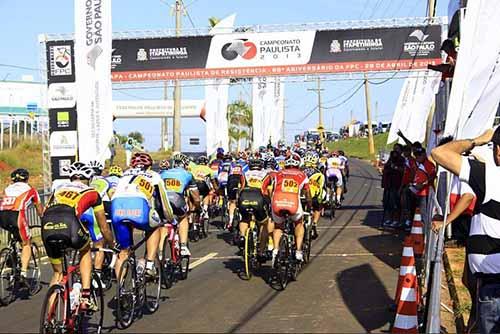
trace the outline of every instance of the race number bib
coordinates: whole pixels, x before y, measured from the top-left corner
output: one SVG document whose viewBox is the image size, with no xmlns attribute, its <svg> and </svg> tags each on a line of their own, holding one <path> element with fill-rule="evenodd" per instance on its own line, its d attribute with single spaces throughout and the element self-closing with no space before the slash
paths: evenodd
<svg viewBox="0 0 500 334">
<path fill-rule="evenodd" d="M 12 196 L 7 196 L 0 199 L 0 210 L 8 210 L 14 206 L 16 201 L 16 197 Z"/>
<path fill-rule="evenodd" d="M 139 177 L 135 179 L 133 183 L 137 186 L 138 190 L 144 194 L 147 198 L 151 198 L 153 194 L 154 188 L 152 184 L 147 180 L 141 177 Z"/>
<path fill-rule="evenodd" d="M 248 179 L 248 183 L 249 187 L 254 188 L 259 188 L 261 187 L 263 182 L 262 181 L 261 179 L 255 178 L 254 179 L 253 177 Z"/>
<path fill-rule="evenodd" d="M 166 182 L 165 180 L 167 190 L 175 192 L 180 193 L 182 189 L 181 188 L 181 183 L 179 180 L 175 179 L 166 179 Z"/>
<path fill-rule="evenodd" d="M 78 199 L 80 195 L 78 192 L 69 190 L 64 190 L 66 191 L 62 191 L 55 194 L 56 200 L 58 204 L 64 204 L 73 207 L 75 207 L 78 202 Z"/>
<path fill-rule="evenodd" d="M 283 192 L 288 193 L 292 193 L 297 194 L 299 193 L 299 189 L 298 184 L 295 180 L 291 179 L 284 179 L 282 185 Z"/>
</svg>

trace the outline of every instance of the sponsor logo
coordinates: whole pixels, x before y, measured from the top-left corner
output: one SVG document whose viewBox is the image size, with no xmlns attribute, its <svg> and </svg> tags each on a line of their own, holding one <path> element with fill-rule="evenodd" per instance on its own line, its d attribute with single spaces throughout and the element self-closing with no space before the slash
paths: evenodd
<svg viewBox="0 0 500 334">
<path fill-rule="evenodd" d="M 338 53 L 342 52 L 342 50 L 340 42 L 337 40 L 332 40 L 331 44 L 330 45 L 330 53 Z"/>
<path fill-rule="evenodd" d="M 430 53 L 435 51 L 436 47 L 436 43 L 433 41 L 426 41 L 430 35 L 426 35 L 421 29 L 416 29 L 410 34 L 408 38 L 409 42 L 404 43 L 404 52 L 407 53 L 413 57 L 418 56 L 428 56 Z"/>
<path fill-rule="evenodd" d="M 63 76 L 72 75 L 71 56 L 71 45 L 58 45 L 56 46 L 50 46 L 49 48 L 50 68 L 50 72 L 51 76 Z"/>
<path fill-rule="evenodd" d="M 171 48 L 155 48 L 149 49 L 149 60 L 161 60 L 182 59 L 187 59 L 188 57 L 188 52 L 187 47 L 175 47 Z"/>
<path fill-rule="evenodd" d="M 50 138 L 50 153 L 52 157 L 63 156 L 72 156 L 76 154 L 77 148 L 77 131 L 59 131 L 51 133 Z"/>
<path fill-rule="evenodd" d="M 57 112 L 57 117 L 56 115 L 57 121 L 57 127 L 66 128 L 64 127 L 69 127 L 70 119 L 69 112 L 67 111 L 60 111 L 62 112 Z"/>
<path fill-rule="evenodd" d="M 59 161 L 59 172 L 60 176 L 69 176 L 69 167 L 71 164 L 71 160 L 69 159 L 62 159 L 60 160 Z"/>
<path fill-rule="evenodd" d="M 146 50 L 142 48 L 141 48 L 137 51 L 137 55 L 136 60 L 139 61 L 143 62 L 144 61 L 148 61 L 148 58 Z"/>
<path fill-rule="evenodd" d="M 113 50 L 112 48 L 111 64 L 111 68 L 114 69 L 118 66 L 122 64 L 122 56 L 121 54 L 117 54 L 115 53 L 116 49 L 115 47 Z"/>
<path fill-rule="evenodd" d="M 339 44 L 339 52 L 349 52 L 368 51 L 372 51 L 383 50 L 383 42 L 381 38 L 372 38 L 368 39 L 350 39 L 342 41 L 342 48 Z M 332 44 L 329 48 L 332 49 Z M 332 50 L 329 51 L 332 52 Z"/>
<path fill-rule="evenodd" d="M 44 225 L 43 229 L 46 230 L 61 230 L 66 229 L 68 228 L 67 224 L 63 222 L 57 223 L 52 222 L 48 222 Z"/>
<path fill-rule="evenodd" d="M 48 92 L 48 98 L 49 108 L 70 108 L 74 107 L 76 103 L 76 99 L 75 88 L 74 83 L 55 83 L 49 85 Z"/>
<path fill-rule="evenodd" d="M 245 39 L 238 39 L 226 44 L 222 47 L 221 54 L 223 58 L 230 61 L 235 59 L 239 56 L 244 59 L 248 60 L 252 59 L 256 56 L 257 52 L 257 48 L 255 44 Z"/>
<path fill-rule="evenodd" d="M 92 67 L 95 72 L 95 66 L 96 62 L 99 57 L 103 53 L 103 49 L 98 45 L 95 45 L 87 54 L 87 64 Z"/>
</svg>

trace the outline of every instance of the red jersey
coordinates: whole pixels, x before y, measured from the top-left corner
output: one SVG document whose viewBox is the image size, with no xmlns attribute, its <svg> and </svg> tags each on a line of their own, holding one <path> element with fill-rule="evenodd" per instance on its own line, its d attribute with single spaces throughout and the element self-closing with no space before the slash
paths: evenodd
<svg viewBox="0 0 500 334">
<path fill-rule="evenodd" d="M 417 167 L 415 172 L 414 181 L 415 184 L 425 184 L 421 190 L 416 192 L 416 196 L 423 197 L 428 196 L 429 192 L 429 188 L 431 187 L 433 182 L 436 175 L 436 169 L 434 164 L 427 159 L 421 164 L 417 162 Z"/>
<path fill-rule="evenodd" d="M 0 211 L 8 210 L 11 211 L 23 211 L 27 209 L 27 207 L 33 203 L 39 203 L 40 199 L 37 191 L 32 187 L 28 184 L 23 182 L 17 182 L 8 186 L 4 191 L 4 196 L 0 200 Z"/>
<path fill-rule="evenodd" d="M 274 213 L 280 215 L 281 212 L 286 211 L 291 215 L 297 214 L 301 206 L 300 197 L 302 190 L 309 191 L 309 180 L 305 173 L 298 169 L 293 169 L 286 169 L 276 172 L 271 177 L 266 178 L 262 186 L 264 190 L 268 187 L 270 182 L 272 182 L 274 189 L 272 199 L 272 209 Z"/>
</svg>

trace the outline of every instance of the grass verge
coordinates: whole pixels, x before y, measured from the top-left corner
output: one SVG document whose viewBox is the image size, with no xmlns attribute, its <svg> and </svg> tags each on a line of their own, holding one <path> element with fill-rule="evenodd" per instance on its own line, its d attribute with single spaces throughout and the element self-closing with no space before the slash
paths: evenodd
<svg viewBox="0 0 500 334">
<path fill-rule="evenodd" d="M 342 140 L 335 142 L 327 144 L 328 148 L 331 150 L 337 150 L 342 149 L 349 156 L 367 160 L 371 160 L 374 158 L 370 156 L 368 150 L 368 138 L 347 138 L 349 139 Z M 388 132 L 383 134 L 376 135 L 374 136 L 375 152 L 377 155 L 379 151 L 390 151 L 393 145 L 387 145 Z"/>
</svg>

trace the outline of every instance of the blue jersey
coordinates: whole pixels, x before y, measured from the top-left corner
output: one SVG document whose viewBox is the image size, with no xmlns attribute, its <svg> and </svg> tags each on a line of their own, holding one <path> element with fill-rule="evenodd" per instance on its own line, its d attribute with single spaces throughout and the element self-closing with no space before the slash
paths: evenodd
<svg viewBox="0 0 500 334">
<path fill-rule="evenodd" d="M 236 161 L 236 165 L 241 167 L 241 169 L 244 176 L 249 170 L 249 167 L 247 161 L 242 159 L 238 159 L 240 160 Z M 232 173 L 235 174 L 237 173 Z"/>
<path fill-rule="evenodd" d="M 175 192 L 179 194 L 184 194 L 187 187 L 195 185 L 193 177 L 191 173 L 182 168 L 175 168 L 163 171 L 160 175 L 165 182 L 166 187 L 168 191 Z"/>
</svg>

